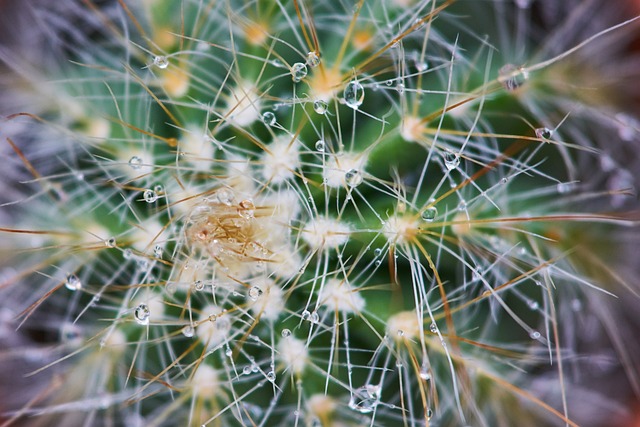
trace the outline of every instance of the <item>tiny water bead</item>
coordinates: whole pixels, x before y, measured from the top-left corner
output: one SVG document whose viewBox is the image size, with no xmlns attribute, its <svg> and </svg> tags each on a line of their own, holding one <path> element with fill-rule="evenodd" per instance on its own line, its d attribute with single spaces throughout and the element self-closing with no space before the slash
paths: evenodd
<svg viewBox="0 0 640 427">
<path fill-rule="evenodd" d="M 204 288 L 204 282 L 201 280 L 196 280 L 194 284 L 194 287 L 196 291 L 202 291 Z"/>
<path fill-rule="evenodd" d="M 446 150 L 443 154 L 444 163 L 447 170 L 451 171 L 457 168 L 460 164 L 460 159 L 459 154 L 449 150 Z"/>
<path fill-rule="evenodd" d="M 149 325 L 150 310 L 147 304 L 143 303 L 140 303 L 135 309 L 134 313 L 134 317 L 137 323 L 141 325 Z"/>
<path fill-rule="evenodd" d="M 320 57 L 317 51 L 309 51 L 306 57 L 306 62 L 311 68 L 318 66 L 320 63 Z"/>
<path fill-rule="evenodd" d="M 66 278 L 65 284 L 66 288 L 72 291 L 76 291 L 82 288 L 82 283 L 78 276 L 74 274 L 68 274 Z"/>
<path fill-rule="evenodd" d="M 259 297 L 263 294 L 263 292 L 259 287 L 255 286 L 253 286 L 253 287 L 249 289 L 248 294 L 249 299 L 253 301 L 257 301 Z"/>
<path fill-rule="evenodd" d="M 253 218 L 255 213 L 255 207 L 252 201 L 248 199 L 241 201 L 238 206 L 238 215 L 239 215 L 243 218 L 248 219 Z"/>
<path fill-rule="evenodd" d="M 107 246 L 108 248 L 112 248 L 116 247 L 116 240 L 114 237 L 110 237 L 104 241 L 106 247 Z"/>
<path fill-rule="evenodd" d="M 216 193 L 216 197 L 219 202 L 225 205 L 229 206 L 233 203 L 234 199 L 234 195 L 232 191 L 230 189 L 226 188 L 220 188 Z"/>
<path fill-rule="evenodd" d="M 536 340 L 540 339 L 541 337 L 541 336 L 540 332 L 533 330 L 530 334 L 530 338 Z"/>
<path fill-rule="evenodd" d="M 274 126 L 276 122 L 276 118 L 274 113 L 270 111 L 266 111 L 268 112 L 263 113 L 262 117 L 263 123 L 267 125 L 268 126 Z"/>
<path fill-rule="evenodd" d="M 182 333 L 185 337 L 190 338 L 194 336 L 195 330 L 192 325 L 188 325 L 182 328 Z"/>
<path fill-rule="evenodd" d="M 286 328 L 281 331 L 281 335 L 283 338 L 287 338 L 291 336 L 292 334 L 291 330 Z"/>
<path fill-rule="evenodd" d="M 498 80 L 507 91 L 512 92 L 523 86 L 528 78 L 528 73 L 523 67 L 519 67 L 512 64 L 507 64 L 499 70 Z"/>
<path fill-rule="evenodd" d="M 169 66 L 169 61 L 167 57 L 166 56 L 158 55 L 160 56 L 155 56 L 153 59 L 153 64 L 157 67 L 161 69 L 165 69 Z"/>
<path fill-rule="evenodd" d="M 343 93 L 344 101 L 349 107 L 357 110 L 362 104 L 365 96 L 364 89 L 362 85 L 356 80 L 355 80 L 348 83 L 345 88 Z"/>
<path fill-rule="evenodd" d="M 350 187 L 356 187 L 360 185 L 363 181 L 363 177 L 361 172 L 359 170 L 355 169 L 349 169 L 345 174 L 345 180 L 346 184 Z"/>
<path fill-rule="evenodd" d="M 375 257 L 379 257 L 382 253 L 382 249 L 380 248 L 376 248 L 374 251 L 374 255 Z"/>
<path fill-rule="evenodd" d="M 276 378 L 276 375 L 274 371 L 269 371 L 266 376 L 268 381 L 273 382 L 275 382 Z"/>
<path fill-rule="evenodd" d="M 421 215 L 422 219 L 426 222 L 433 222 L 437 216 L 438 212 L 437 208 L 434 206 L 430 206 L 423 211 Z"/>
<path fill-rule="evenodd" d="M 305 309 L 301 314 L 303 322 L 309 320 L 311 313 L 309 312 L 310 311 Z"/>
<path fill-rule="evenodd" d="M 292 80 L 297 83 L 298 82 L 299 82 L 306 77 L 308 72 L 305 64 L 300 62 L 298 62 L 293 64 L 290 71 L 292 76 Z"/>
<path fill-rule="evenodd" d="M 145 202 L 149 203 L 153 203 L 157 201 L 158 197 L 157 193 L 153 190 L 152 189 L 148 189 L 144 191 L 143 196 Z"/>
<path fill-rule="evenodd" d="M 550 129 L 545 127 L 541 127 L 543 128 L 539 128 L 535 129 L 535 134 L 537 138 L 541 139 L 546 140 L 550 139 L 553 135 L 554 131 Z"/>
<path fill-rule="evenodd" d="M 142 166 L 142 159 L 138 156 L 133 156 L 129 159 L 129 163 L 128 161 L 130 167 L 135 170 L 139 170 Z"/>
<path fill-rule="evenodd" d="M 320 152 L 324 152 L 325 150 L 325 142 L 322 140 L 318 140 L 315 144 L 315 149 Z"/>
<path fill-rule="evenodd" d="M 322 100 L 315 100 L 313 104 L 313 108 L 316 113 L 324 115 L 327 111 L 328 107 L 328 103 Z"/>
<path fill-rule="evenodd" d="M 436 324 L 437 323 L 431 323 L 430 326 L 430 331 L 435 334 L 436 333 L 438 333 L 438 328 Z"/>
</svg>

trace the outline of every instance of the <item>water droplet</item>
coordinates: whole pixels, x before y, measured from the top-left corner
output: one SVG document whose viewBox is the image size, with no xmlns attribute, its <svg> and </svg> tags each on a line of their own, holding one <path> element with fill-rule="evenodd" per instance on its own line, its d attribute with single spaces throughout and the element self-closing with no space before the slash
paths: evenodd
<svg viewBox="0 0 640 427">
<path fill-rule="evenodd" d="M 323 152 L 325 149 L 325 142 L 322 140 L 318 140 L 315 144 L 315 149 L 318 151 Z"/>
<path fill-rule="evenodd" d="M 74 274 L 68 274 L 66 278 L 65 284 L 66 288 L 72 291 L 74 291 L 78 290 L 82 288 L 82 284 L 80 279 Z"/>
<path fill-rule="evenodd" d="M 431 420 L 431 419 L 433 415 L 433 411 L 431 409 L 427 409 L 427 419 L 430 420 Z"/>
<path fill-rule="evenodd" d="M 273 382 L 275 382 L 276 378 L 275 372 L 273 371 L 269 371 L 266 376 L 268 381 Z"/>
<path fill-rule="evenodd" d="M 216 197 L 220 203 L 229 206 L 233 203 L 234 197 L 234 196 L 233 192 L 229 189 L 225 188 L 220 188 L 216 193 Z"/>
<path fill-rule="evenodd" d="M 248 199 L 244 199 L 246 200 L 242 200 L 239 204 L 238 211 L 238 215 L 239 215 L 244 218 L 247 219 L 253 218 L 255 213 L 255 207 L 252 201 Z"/>
<path fill-rule="evenodd" d="M 551 129 L 544 127 L 540 128 L 535 129 L 535 133 L 536 137 L 540 139 L 547 140 L 551 138 L 554 132 Z"/>
<path fill-rule="evenodd" d="M 291 330 L 285 328 L 281 331 L 281 335 L 283 338 L 287 338 L 291 336 L 292 334 Z"/>
<path fill-rule="evenodd" d="M 528 73 L 524 69 L 523 67 L 519 67 L 512 64 L 507 64 L 499 70 L 499 75 L 498 80 L 503 86 L 507 91 L 512 92 L 516 90 L 522 86 L 526 81 L 528 77 Z"/>
<path fill-rule="evenodd" d="M 319 314 L 314 310 L 311 314 L 310 319 L 312 323 L 317 324 L 319 321 Z"/>
<path fill-rule="evenodd" d="M 233 353 L 231 349 L 229 348 L 227 348 L 225 352 L 225 355 L 228 357 L 232 357 Z"/>
<path fill-rule="evenodd" d="M 318 114 L 322 114 L 324 115 L 327 111 L 328 107 L 328 103 L 322 100 L 318 100 L 314 101 L 313 106 L 314 111 Z"/>
<path fill-rule="evenodd" d="M 307 76 L 307 68 L 305 64 L 303 63 L 298 62 L 293 64 L 290 71 L 292 76 L 292 80 L 297 83 L 298 82 L 299 82 Z"/>
<path fill-rule="evenodd" d="M 307 53 L 306 62 L 310 67 L 315 67 L 319 65 L 320 63 L 320 58 L 319 54 L 315 51 L 311 51 Z"/>
<path fill-rule="evenodd" d="M 398 329 L 397 332 L 397 336 L 401 337 L 405 335 L 405 334 L 404 330 Z"/>
<path fill-rule="evenodd" d="M 204 282 L 201 280 L 196 280 L 194 283 L 194 287 L 196 291 L 202 291 L 204 288 Z"/>
<path fill-rule="evenodd" d="M 382 262 L 381 260 L 376 260 L 375 262 L 375 266 L 380 266 Z"/>
<path fill-rule="evenodd" d="M 276 122 L 276 118 L 274 113 L 270 111 L 266 111 L 268 112 L 263 113 L 262 117 L 263 123 L 264 123 L 268 126 L 273 126 Z"/>
<path fill-rule="evenodd" d="M 421 366 L 419 373 L 420 378 L 426 381 L 430 380 L 431 378 L 428 367 L 426 363 L 423 363 Z"/>
<path fill-rule="evenodd" d="M 365 93 L 362 85 L 356 80 L 355 80 L 348 83 L 345 88 L 343 94 L 346 105 L 354 109 L 358 109 L 363 102 Z"/>
<path fill-rule="evenodd" d="M 185 337 L 190 338 L 194 336 L 194 328 L 190 325 L 188 325 L 182 328 L 182 333 Z"/>
<path fill-rule="evenodd" d="M 539 306 L 538 302 L 534 300 L 530 300 L 528 303 L 530 309 L 533 310 L 537 310 Z"/>
<path fill-rule="evenodd" d="M 430 331 L 435 334 L 438 333 L 438 328 L 435 322 L 432 322 L 430 325 Z"/>
<path fill-rule="evenodd" d="M 157 194 L 154 190 L 150 189 L 146 189 L 143 194 L 144 200 L 148 203 L 154 203 L 158 198 Z"/>
<path fill-rule="evenodd" d="M 460 159 L 459 154 L 453 152 L 449 150 L 446 150 L 443 154 L 444 163 L 447 170 L 451 171 L 457 168 L 460 164 Z"/>
<path fill-rule="evenodd" d="M 363 182 L 363 177 L 361 173 L 356 169 L 351 169 L 345 173 L 345 180 L 346 184 L 350 187 L 355 187 L 359 185 Z"/>
<path fill-rule="evenodd" d="M 379 402 L 380 390 L 380 386 L 370 385 L 366 385 L 355 390 L 351 397 L 348 405 L 351 409 L 363 414 L 365 414 L 373 412 Z"/>
<path fill-rule="evenodd" d="M 251 372 L 251 367 L 247 365 L 243 367 L 243 374 L 245 375 L 249 375 Z"/>
<path fill-rule="evenodd" d="M 263 294 L 263 292 L 259 287 L 255 286 L 253 286 L 253 287 L 249 289 L 248 294 L 249 299 L 253 301 L 257 301 L 259 297 Z"/>
<path fill-rule="evenodd" d="M 416 58 L 415 63 L 415 67 L 418 72 L 422 72 L 428 69 L 428 63 L 425 61 L 421 60 L 418 58 Z"/>
<path fill-rule="evenodd" d="M 390 87 L 391 86 L 393 85 L 394 79 L 390 79 L 386 81 L 385 80 L 385 85 Z"/>
<path fill-rule="evenodd" d="M 404 93 L 405 87 L 405 85 L 401 83 L 398 83 L 396 86 L 396 91 L 400 94 Z"/>
<path fill-rule="evenodd" d="M 574 187 L 573 183 L 558 183 L 557 186 L 557 192 L 561 194 L 566 194 L 572 191 Z"/>
<path fill-rule="evenodd" d="M 134 312 L 134 317 L 137 323 L 141 325 L 148 325 L 149 323 L 150 311 L 149 307 L 145 304 L 141 302 L 136 308 Z"/>
<path fill-rule="evenodd" d="M 168 67 L 169 63 L 168 58 L 165 56 L 158 55 L 160 56 L 155 56 L 153 59 L 153 64 L 159 68 L 161 69 L 165 69 Z"/>
<path fill-rule="evenodd" d="M 137 156 L 134 156 L 130 158 L 129 162 L 128 162 L 131 168 L 135 170 L 139 170 L 142 166 L 142 160 L 141 158 Z"/>
<path fill-rule="evenodd" d="M 114 237 L 110 237 L 104 241 L 106 247 L 112 248 L 116 247 L 116 240 Z"/>
<path fill-rule="evenodd" d="M 156 245 L 153 251 L 155 258 L 161 259 L 163 251 L 161 246 L 160 245 Z"/>
<path fill-rule="evenodd" d="M 311 314 L 308 310 L 304 310 L 301 314 L 303 322 L 304 321 L 308 320 Z"/>
<path fill-rule="evenodd" d="M 541 335 L 540 332 L 536 331 L 532 331 L 530 334 L 530 338 L 535 340 L 540 339 Z"/>
<path fill-rule="evenodd" d="M 422 219 L 427 222 L 433 222 L 437 216 L 438 212 L 437 208 L 434 206 L 430 206 L 423 211 L 421 215 Z"/>
<path fill-rule="evenodd" d="M 382 253 L 382 249 L 380 248 L 376 248 L 374 251 L 374 256 L 377 257 L 381 255 Z"/>
</svg>

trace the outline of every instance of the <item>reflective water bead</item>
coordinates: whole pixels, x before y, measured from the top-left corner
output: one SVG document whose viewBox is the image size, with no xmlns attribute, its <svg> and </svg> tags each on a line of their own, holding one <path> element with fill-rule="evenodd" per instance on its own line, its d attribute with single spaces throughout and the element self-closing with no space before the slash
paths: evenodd
<svg viewBox="0 0 640 427">
<path fill-rule="evenodd" d="M 363 182 L 363 177 L 361 173 L 356 169 L 351 169 L 345 173 L 345 180 L 346 184 L 350 187 L 355 187 L 359 185 Z"/>
<path fill-rule="evenodd" d="M 159 68 L 161 69 L 165 69 L 168 67 L 169 63 L 168 59 L 166 56 L 158 55 L 160 56 L 155 56 L 153 59 L 153 64 Z"/>
<path fill-rule="evenodd" d="M 522 86 L 526 81 L 528 77 L 528 74 L 524 68 L 516 66 L 512 64 L 507 64 L 499 70 L 499 75 L 498 80 L 503 86 L 507 91 L 512 92 L 516 90 Z"/>
<path fill-rule="evenodd" d="M 201 280 L 196 280 L 194 284 L 194 287 L 196 291 L 202 291 L 204 288 L 204 282 Z"/>
<path fill-rule="evenodd" d="M 291 330 L 285 328 L 281 331 L 281 335 L 283 338 L 287 338 L 291 336 L 292 334 Z"/>
<path fill-rule="evenodd" d="M 312 323 L 317 324 L 319 321 L 319 314 L 315 311 L 314 310 L 311 314 L 310 321 L 311 319 Z"/>
<path fill-rule="evenodd" d="M 309 51 L 306 57 L 306 63 L 311 67 L 315 67 L 319 65 L 320 63 L 320 58 L 319 54 L 315 51 Z"/>
<path fill-rule="evenodd" d="M 435 322 L 434 322 L 430 324 L 430 330 L 432 333 L 436 333 L 438 332 L 438 328 Z"/>
<path fill-rule="evenodd" d="M 363 414 L 365 414 L 373 412 L 379 402 L 380 388 L 379 386 L 370 385 L 366 385 L 355 390 L 351 397 L 348 405 L 351 409 Z"/>
<path fill-rule="evenodd" d="M 148 203 L 153 203 L 157 201 L 158 197 L 157 193 L 153 190 L 152 189 L 148 189 L 144 191 L 143 196 L 144 200 Z"/>
<path fill-rule="evenodd" d="M 262 118 L 263 122 L 267 125 L 269 126 L 273 126 L 276 122 L 276 118 L 274 113 L 269 111 L 268 111 L 264 113 L 263 112 Z"/>
<path fill-rule="evenodd" d="M 345 88 L 343 94 L 346 105 L 354 109 L 358 109 L 363 102 L 365 93 L 362 85 L 356 80 L 355 80 L 348 83 Z"/>
<path fill-rule="evenodd" d="M 238 214 L 242 217 L 246 219 L 253 218 L 255 211 L 255 207 L 252 201 L 248 199 L 244 200 L 243 200 L 239 203 Z"/>
<path fill-rule="evenodd" d="M 267 379 L 271 382 L 275 382 L 276 378 L 275 372 L 273 371 L 269 371 L 266 376 L 267 376 Z"/>
<path fill-rule="evenodd" d="M 404 84 L 400 83 L 399 82 L 396 86 L 396 91 L 400 94 L 402 94 L 403 93 L 405 88 Z"/>
<path fill-rule="evenodd" d="M 65 284 L 66 288 L 72 291 L 74 291 L 78 290 L 82 288 L 82 284 L 80 279 L 79 279 L 77 275 L 73 274 L 69 274 L 66 278 Z"/>
<path fill-rule="evenodd" d="M 253 286 L 253 287 L 249 289 L 248 294 L 249 299 L 251 299 L 253 301 L 257 301 L 259 297 L 263 294 L 263 292 L 259 287 L 255 286 Z"/>
<path fill-rule="evenodd" d="M 376 248 L 374 251 L 374 256 L 377 257 L 381 255 L 382 253 L 382 249 L 380 248 Z"/>
<path fill-rule="evenodd" d="M 229 206 L 233 203 L 234 197 L 233 193 L 230 189 L 224 188 L 220 188 L 216 193 L 216 197 L 220 203 Z"/>
<path fill-rule="evenodd" d="M 153 252 L 155 257 L 160 259 L 161 258 L 162 258 L 163 249 L 162 248 L 160 245 L 156 245 L 154 248 Z"/>
<path fill-rule="evenodd" d="M 105 241 L 105 245 L 110 248 L 114 248 L 116 245 L 116 239 L 113 237 L 111 237 L 106 240 Z"/>
<path fill-rule="evenodd" d="M 307 68 L 305 64 L 300 62 L 298 62 L 293 64 L 290 71 L 292 76 L 292 80 L 297 83 L 298 82 L 299 82 L 307 76 Z"/>
<path fill-rule="evenodd" d="M 415 63 L 415 67 L 418 72 L 420 72 L 424 71 L 428 69 L 428 63 L 425 61 L 421 61 L 420 59 L 416 59 Z"/>
<path fill-rule="evenodd" d="M 194 336 L 194 328 L 190 325 L 188 325 L 182 328 L 182 333 L 185 337 L 190 338 Z"/>
<path fill-rule="evenodd" d="M 453 152 L 449 150 L 446 150 L 443 155 L 445 167 L 447 168 L 447 170 L 451 171 L 457 168 L 460 164 L 460 159 L 458 154 Z"/>
<path fill-rule="evenodd" d="M 553 134 L 553 130 L 550 129 L 545 127 L 541 127 L 543 128 L 539 128 L 535 129 L 535 133 L 536 137 L 540 139 L 547 140 L 551 138 Z"/>
<path fill-rule="evenodd" d="M 249 375 L 251 372 L 251 367 L 247 365 L 243 367 L 243 371 L 242 371 L 244 375 Z"/>
<path fill-rule="evenodd" d="M 430 206 L 423 211 L 421 215 L 422 219 L 427 222 L 433 222 L 438 212 L 437 208 L 434 206 Z"/>
<path fill-rule="evenodd" d="M 325 142 L 322 140 L 318 140 L 315 144 L 315 149 L 318 151 L 323 152 L 325 149 Z"/>
<path fill-rule="evenodd" d="M 128 162 L 131 168 L 135 170 L 139 170 L 142 166 L 142 160 L 140 157 L 136 156 L 132 156 L 129 160 L 129 162 Z"/>
<path fill-rule="evenodd" d="M 316 113 L 321 114 L 325 114 L 328 108 L 328 103 L 322 100 L 315 100 L 313 104 L 313 108 Z"/>
<path fill-rule="evenodd" d="M 137 323 L 141 325 L 149 325 L 150 310 L 147 304 L 141 303 L 136 308 L 134 312 L 134 317 Z"/>
</svg>

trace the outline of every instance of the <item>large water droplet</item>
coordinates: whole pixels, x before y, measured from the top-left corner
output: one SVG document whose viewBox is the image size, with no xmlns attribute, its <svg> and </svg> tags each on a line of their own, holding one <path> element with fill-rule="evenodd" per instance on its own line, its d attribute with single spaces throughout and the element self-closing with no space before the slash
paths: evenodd
<svg viewBox="0 0 640 427">
<path fill-rule="evenodd" d="M 351 169 L 345 173 L 345 180 L 346 184 L 350 187 L 355 187 L 359 185 L 363 182 L 363 178 L 362 174 L 359 170 L 355 169 Z"/>
<path fill-rule="evenodd" d="M 307 53 L 306 62 L 310 67 L 315 67 L 319 65 L 320 63 L 320 58 L 319 54 L 315 51 L 311 51 Z"/>
<path fill-rule="evenodd" d="M 110 237 L 104 241 L 106 247 L 112 248 L 116 247 L 116 240 L 114 237 Z"/>
<path fill-rule="evenodd" d="M 153 59 L 153 64 L 159 68 L 161 69 L 165 69 L 168 67 L 169 63 L 168 58 L 165 56 L 158 55 L 160 56 L 155 56 Z"/>
<path fill-rule="evenodd" d="M 152 189 L 148 189 L 144 191 L 143 196 L 144 200 L 148 203 L 153 203 L 157 201 L 158 197 L 157 193 L 153 190 Z"/>
<path fill-rule="evenodd" d="M 535 133 L 537 138 L 545 140 L 547 140 L 551 138 L 553 134 L 553 130 L 550 129 L 545 127 L 541 127 L 543 128 L 539 128 L 535 129 Z"/>
<path fill-rule="evenodd" d="M 507 64 L 499 70 L 499 75 L 498 80 L 503 86 L 507 91 L 512 92 L 516 90 L 522 86 L 526 81 L 528 77 L 528 73 L 524 69 L 523 67 L 519 67 L 512 64 Z"/>
<path fill-rule="evenodd" d="M 345 88 L 343 93 L 345 104 L 354 109 L 358 109 L 363 102 L 365 93 L 362 85 L 356 80 L 355 80 L 348 83 Z"/>
<path fill-rule="evenodd" d="M 363 414 L 365 414 L 373 412 L 379 402 L 380 392 L 380 387 L 373 385 L 365 385 L 355 390 L 351 397 L 348 405 L 351 409 Z"/>
<path fill-rule="evenodd" d="M 421 215 L 422 219 L 427 222 L 433 222 L 435 219 L 437 215 L 438 211 L 436 207 L 434 206 L 430 206 L 423 211 Z"/>
<path fill-rule="evenodd" d="M 216 193 L 216 197 L 220 203 L 229 206 L 233 203 L 234 197 L 234 196 L 233 192 L 229 189 L 225 188 L 220 188 Z"/>
<path fill-rule="evenodd" d="M 438 333 L 438 328 L 435 322 L 434 322 L 430 324 L 430 331 L 435 334 Z"/>
<path fill-rule="evenodd" d="M 263 113 L 262 118 L 263 122 L 268 126 L 273 126 L 276 122 L 276 118 L 274 113 L 270 111 L 266 111 L 268 112 Z"/>
<path fill-rule="evenodd" d="M 248 294 L 249 299 L 253 301 L 257 301 L 259 297 L 263 294 L 263 292 L 259 287 L 255 286 L 253 286 L 253 287 L 249 289 Z"/>
<path fill-rule="evenodd" d="M 315 149 L 318 151 L 323 152 L 325 149 L 325 142 L 322 140 L 318 140 L 315 144 Z"/>
<path fill-rule="evenodd" d="M 82 288 L 82 283 L 80 279 L 74 274 L 69 274 L 66 278 L 65 284 L 66 288 L 72 291 L 74 291 L 78 290 Z"/>
<path fill-rule="evenodd" d="M 287 338 L 291 336 L 292 334 L 291 330 L 285 328 L 285 329 L 282 330 L 281 335 L 283 338 Z"/>
<path fill-rule="evenodd" d="M 271 382 L 275 382 L 276 378 L 276 375 L 274 371 L 269 371 L 266 376 L 269 381 Z"/>
<path fill-rule="evenodd" d="M 149 325 L 150 310 L 149 308 L 146 304 L 142 303 L 135 308 L 134 315 L 134 317 L 137 323 L 141 325 Z"/>
<path fill-rule="evenodd" d="M 185 337 L 190 338 L 194 336 L 194 328 L 190 325 L 188 325 L 182 328 L 182 333 Z"/>
<path fill-rule="evenodd" d="M 293 64 L 290 71 L 292 76 L 292 80 L 297 83 L 298 82 L 299 82 L 307 76 L 307 68 L 305 64 L 303 63 L 298 62 Z"/>
<path fill-rule="evenodd" d="M 194 283 L 194 287 L 196 291 L 202 291 L 204 288 L 204 282 L 201 280 L 196 280 Z"/>
<path fill-rule="evenodd" d="M 132 156 L 129 160 L 129 162 L 128 162 L 131 168 L 135 170 L 139 170 L 142 166 L 142 160 L 140 157 L 136 156 Z"/>
<path fill-rule="evenodd" d="M 314 101 L 313 106 L 314 111 L 318 114 L 325 114 L 328 108 L 328 103 L 322 100 L 318 100 Z"/>
<path fill-rule="evenodd" d="M 239 203 L 238 212 L 239 215 L 244 218 L 247 219 L 253 218 L 255 213 L 255 207 L 252 201 L 248 199 L 244 199 L 246 200 L 243 200 Z"/>
<path fill-rule="evenodd" d="M 457 168 L 460 164 L 460 159 L 459 154 L 453 152 L 449 150 L 446 150 L 443 154 L 444 163 L 447 170 L 451 171 Z"/>
</svg>

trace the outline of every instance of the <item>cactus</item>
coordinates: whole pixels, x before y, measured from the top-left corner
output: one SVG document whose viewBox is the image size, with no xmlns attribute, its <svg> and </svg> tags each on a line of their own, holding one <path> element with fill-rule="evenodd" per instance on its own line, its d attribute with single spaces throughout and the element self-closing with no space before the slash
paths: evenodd
<svg viewBox="0 0 640 427">
<path fill-rule="evenodd" d="M 58 38 L 53 51 L 15 57 L 7 47 L 0 54 L 12 73 L 12 102 L 4 101 L 2 129 L 6 164 L 0 201 L 2 329 L 10 380 L 21 389 L 3 410 L 4 425 L 249 426 L 483 426 L 600 425 L 618 413 L 584 404 L 590 384 L 583 357 L 607 355 L 602 363 L 625 370 L 630 390 L 637 384 L 626 329 L 614 327 L 621 310 L 615 297 L 636 298 L 629 254 L 636 239 L 632 162 L 619 155 L 627 143 L 638 140 L 639 122 L 623 108 L 623 93 L 603 86 L 614 74 L 596 53 L 624 39 L 635 19 L 585 27 L 585 33 L 566 31 L 597 9 L 599 2 L 577 2 L 565 25 L 545 36 L 544 14 L 553 10 L 528 1 L 470 3 L 451 0 L 289 1 L 184 1 L 165 0 L 60 3 L 60 16 L 50 6 L 35 6 L 36 13 Z M 605 342 L 606 352 L 584 343 Z"/>
</svg>

